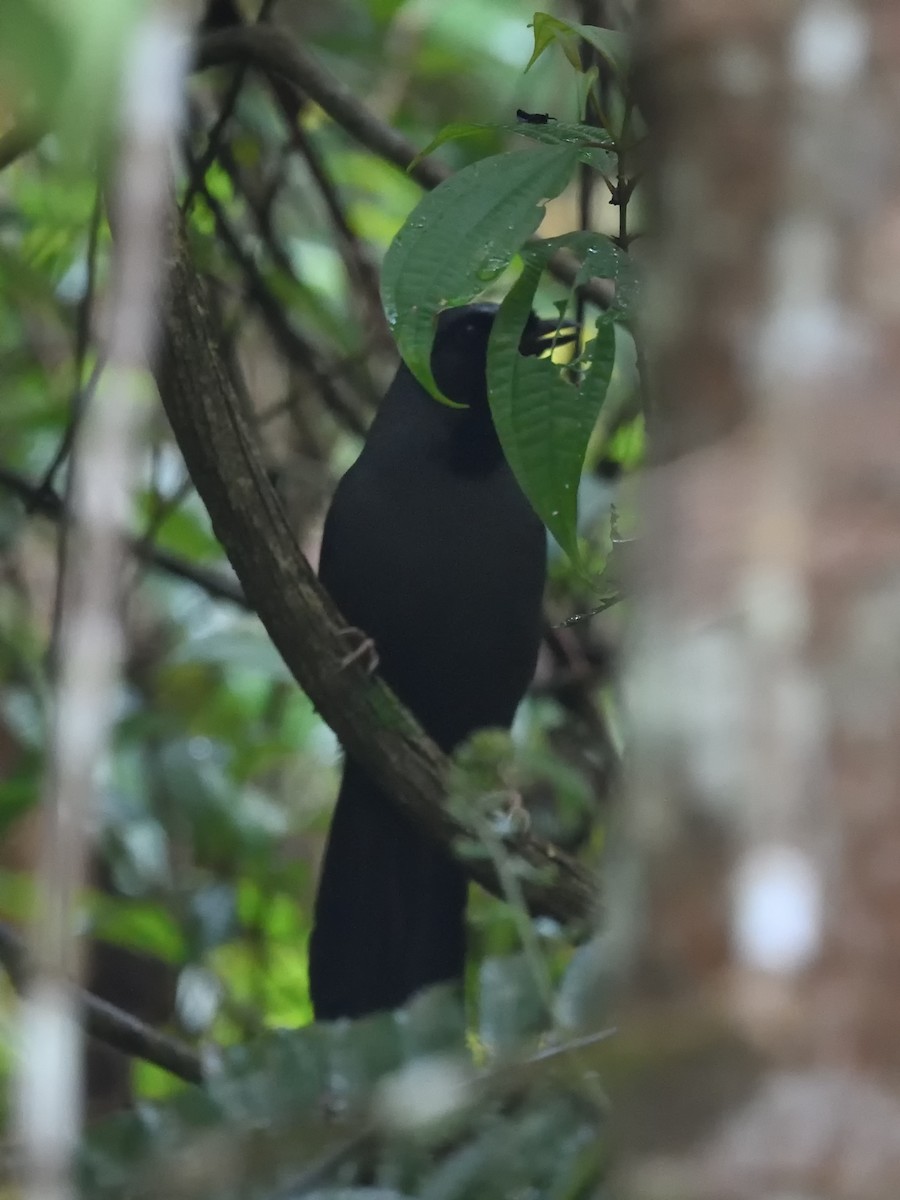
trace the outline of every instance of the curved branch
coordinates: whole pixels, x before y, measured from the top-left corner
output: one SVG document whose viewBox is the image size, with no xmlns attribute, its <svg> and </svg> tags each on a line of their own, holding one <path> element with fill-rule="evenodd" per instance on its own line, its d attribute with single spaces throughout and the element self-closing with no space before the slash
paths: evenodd
<svg viewBox="0 0 900 1200">
<path fill-rule="evenodd" d="M 168 295 L 163 318 L 165 346 L 157 372 L 160 395 L 191 476 L 246 595 L 295 678 L 344 745 L 429 835 L 450 848 L 472 836 L 444 803 L 449 762 L 378 677 L 369 675 L 359 661 L 346 664 L 345 623 L 302 554 L 289 520 L 265 472 L 226 371 L 222 368 L 203 282 L 193 268 L 183 235 L 174 236 Z M 513 846 L 524 867 L 522 889 L 530 909 L 565 922 L 588 917 L 595 903 L 595 886 L 591 873 L 554 846 L 527 835 Z M 476 881 L 502 895 L 493 864 L 466 856 L 464 865 Z"/>
<path fill-rule="evenodd" d="M 196 48 L 195 67 L 201 69 L 238 62 L 250 65 L 267 75 L 283 80 L 311 98 L 337 124 L 368 149 L 408 174 L 425 189 L 433 189 L 453 173 L 438 161 L 428 158 L 416 161 L 418 150 L 412 142 L 381 121 L 360 103 L 352 89 L 321 66 L 311 54 L 276 29 L 257 25 L 220 30 L 200 36 Z M 574 286 L 581 265 L 576 256 L 567 251 L 558 251 L 550 260 L 548 266 L 553 275 L 568 286 Z M 601 308 L 608 308 L 615 294 L 612 284 L 605 280 L 592 280 L 578 285 L 579 294 Z"/>
<path fill-rule="evenodd" d="M 291 85 L 319 105 L 336 124 L 380 157 L 405 171 L 417 156 L 417 149 L 409 140 L 381 121 L 360 103 L 352 89 L 325 69 L 303 48 L 274 28 L 257 26 L 218 30 L 199 37 L 196 48 L 195 67 L 201 69 L 238 62 L 252 67 Z M 422 160 L 409 173 L 425 189 L 432 189 L 451 174 L 448 168 L 433 160 Z"/>
</svg>

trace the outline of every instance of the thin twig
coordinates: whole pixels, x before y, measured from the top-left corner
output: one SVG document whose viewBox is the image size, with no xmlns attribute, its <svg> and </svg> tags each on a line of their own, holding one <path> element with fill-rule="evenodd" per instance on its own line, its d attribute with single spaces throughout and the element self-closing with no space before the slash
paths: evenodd
<svg viewBox="0 0 900 1200">
<path fill-rule="evenodd" d="M 292 42 L 276 29 L 254 27 L 221 30 L 205 34 L 198 40 L 196 64 L 197 70 L 242 60 L 267 74 L 284 80 L 314 100 L 332 120 L 369 150 L 406 172 L 424 188 L 432 189 L 451 176 L 452 171 L 431 157 L 417 160 L 418 150 L 410 141 L 374 116 L 357 98 L 351 87 L 334 77 L 300 46 Z M 581 265 L 576 256 L 567 251 L 558 251 L 548 264 L 553 276 L 574 287 Z M 615 292 L 608 280 L 592 280 L 579 286 L 583 295 L 601 308 L 608 308 Z"/>
<path fill-rule="evenodd" d="M 562 629 L 569 628 L 583 621 L 603 613 L 622 601 L 623 595 L 616 593 L 585 612 L 573 614 L 566 618 L 555 626 L 556 629 Z"/>
<path fill-rule="evenodd" d="M 247 64 L 241 63 L 236 67 L 222 103 L 218 116 L 208 135 L 206 147 L 201 155 L 193 163 L 180 208 L 183 215 L 189 213 L 193 200 L 206 173 L 217 157 L 225 129 L 233 113 L 245 80 L 247 71 Z M 267 21 L 276 0 L 263 0 L 257 15 L 257 24 Z"/>
<path fill-rule="evenodd" d="M 198 41 L 195 66 L 199 69 L 223 65 L 239 61 L 285 81 L 313 100 L 344 130 L 380 157 L 405 171 L 416 158 L 417 149 L 410 141 L 374 116 L 358 99 L 352 87 L 333 76 L 303 48 L 275 29 L 247 27 L 239 29 L 224 29 L 204 34 Z M 410 172 L 411 176 L 424 187 L 430 190 L 452 174 L 447 167 L 428 158 L 419 162 Z"/>
<path fill-rule="evenodd" d="M 254 197 L 243 174 L 240 170 L 229 145 L 224 145 L 220 148 L 218 160 L 230 179 L 236 195 L 242 199 L 253 220 L 267 251 L 275 265 L 290 279 L 296 279 L 293 263 L 275 233 L 271 219 L 271 201 L 261 205 L 258 198 Z"/>
<path fill-rule="evenodd" d="M 269 202 L 261 204 L 252 193 L 228 146 L 221 146 L 218 160 L 229 176 L 236 194 L 240 195 L 253 219 L 261 239 L 274 265 L 299 287 L 303 287 L 293 263 L 282 246 L 272 225 Z M 366 355 L 348 355 L 340 362 L 323 363 L 314 369 L 315 379 L 333 392 L 337 387 L 339 393 L 343 388 L 343 380 L 347 379 L 351 389 L 358 392 L 364 408 L 375 407 L 378 398 L 367 373 L 359 369 Z M 380 302 L 376 268 L 371 265 L 371 279 L 363 290 L 368 313 L 362 327 L 371 334 L 369 344 L 380 342 L 394 348 Z M 319 356 L 314 344 L 305 339 L 307 359 L 302 364 L 310 373 Z M 232 248 L 239 243 L 233 230 L 222 229 L 220 224 L 219 231 Z M 356 268 L 342 248 L 346 267 L 351 275 Z M 240 265 L 249 264 L 255 268 L 254 259 L 245 253 Z M 218 211 L 227 226 L 228 220 L 223 205 L 218 205 Z M 359 420 L 350 430 L 360 436 Z M 281 321 L 294 329 L 281 312 Z M 340 418 L 340 409 L 333 414 Z M 287 347 L 281 346 L 286 353 L 290 353 Z M 311 150 L 316 150 L 310 141 Z"/>
<path fill-rule="evenodd" d="M 524 1066 L 541 1064 L 572 1053 L 578 1053 L 612 1037 L 619 1031 L 614 1026 L 606 1029 L 581 1036 L 556 1045 L 546 1046 L 524 1061 Z"/>
<path fill-rule="evenodd" d="M 128 1013 L 85 990 L 75 988 L 76 1004 L 83 1014 L 85 1029 L 88 1035 L 122 1053 L 152 1064 L 190 1083 L 199 1084 L 203 1082 L 204 1074 L 200 1056 L 185 1043 L 159 1032 Z M 23 989 L 27 976 L 24 942 L 5 924 L 0 922 L 0 960 L 16 990 Z"/>
<path fill-rule="evenodd" d="M 151 545 L 145 545 L 142 538 L 132 538 L 127 542 L 130 553 L 146 565 L 195 585 L 213 599 L 227 601 L 248 611 L 252 611 L 238 583 L 219 571 L 193 564 L 177 555 Z M 38 484 L 15 470 L 0 465 L 0 486 L 18 496 L 28 510 L 56 521 L 62 520 L 64 509 L 63 502 L 55 491 L 46 491 L 38 496 Z"/>
<path fill-rule="evenodd" d="M 316 348 L 287 321 L 282 306 L 270 292 L 255 262 L 245 250 L 225 213 L 223 206 L 201 185 L 204 200 L 213 216 L 218 234 L 244 276 L 247 294 L 262 315 L 273 338 L 287 356 L 312 377 L 329 409 L 349 431 L 361 437 L 365 435 L 366 425 L 340 388 L 335 386 L 329 366 L 323 363 Z"/>
<path fill-rule="evenodd" d="M 269 84 L 283 117 L 291 148 L 303 158 L 322 199 L 335 231 L 337 243 L 348 274 L 361 288 L 367 312 L 367 324 L 379 332 L 383 341 L 390 339 L 380 300 L 378 269 L 366 248 L 353 230 L 347 217 L 338 191 L 314 140 L 309 136 L 292 111 L 289 93 L 280 80 L 270 79 Z"/>
</svg>

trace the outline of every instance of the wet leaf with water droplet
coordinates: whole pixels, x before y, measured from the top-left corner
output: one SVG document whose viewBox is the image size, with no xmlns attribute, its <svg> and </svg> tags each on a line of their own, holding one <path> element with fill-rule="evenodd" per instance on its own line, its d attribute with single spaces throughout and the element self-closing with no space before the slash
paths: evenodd
<svg viewBox="0 0 900 1200">
<path fill-rule="evenodd" d="M 575 383 L 564 377 L 559 367 L 546 358 L 525 358 L 516 352 L 543 268 L 552 253 L 563 246 L 582 251 L 601 235 L 575 234 L 545 241 L 524 251 L 525 269 L 502 304 L 491 338 L 488 366 L 489 392 L 493 418 L 507 458 L 529 500 L 558 543 L 576 565 L 580 562 L 577 535 L 577 492 L 587 446 L 607 393 L 615 359 L 615 330 L 612 311 L 602 314 L 596 323 L 596 335 L 584 350 L 588 366 Z M 612 245 L 606 260 L 614 266 L 620 253 Z M 603 258 L 603 246 L 597 245 L 598 257 Z"/>
<path fill-rule="evenodd" d="M 425 196 L 397 235 L 385 258 L 382 274 L 382 295 L 385 312 L 394 317 L 393 326 L 402 356 L 415 375 L 435 396 L 438 392 L 429 367 L 436 314 L 446 307 L 467 303 L 482 292 L 486 284 L 499 275 L 538 226 L 544 214 L 543 201 L 559 194 L 570 180 L 578 160 L 578 149 L 568 145 L 539 145 L 530 150 L 491 156 L 463 169 Z"/>
</svg>

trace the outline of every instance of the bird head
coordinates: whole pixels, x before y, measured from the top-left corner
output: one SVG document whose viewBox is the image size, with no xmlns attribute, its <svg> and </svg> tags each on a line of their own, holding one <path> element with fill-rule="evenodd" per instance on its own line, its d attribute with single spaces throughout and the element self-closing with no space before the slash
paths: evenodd
<svg viewBox="0 0 900 1200">
<path fill-rule="evenodd" d="M 497 304 L 479 303 L 444 310 L 439 316 L 431 356 L 431 367 L 434 378 L 441 392 L 454 403 L 485 409 L 487 405 L 487 356 L 489 339 L 498 308 Z M 537 355 L 548 349 L 559 324 L 558 319 L 542 320 L 531 312 L 520 340 L 519 351 L 524 355 Z M 565 344 L 573 340 L 574 334 L 565 332 L 558 337 L 557 344 Z"/>
</svg>

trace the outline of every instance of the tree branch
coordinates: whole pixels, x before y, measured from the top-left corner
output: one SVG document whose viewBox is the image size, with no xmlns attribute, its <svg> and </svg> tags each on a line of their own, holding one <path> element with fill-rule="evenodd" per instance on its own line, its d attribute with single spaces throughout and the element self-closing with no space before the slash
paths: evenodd
<svg viewBox="0 0 900 1200">
<path fill-rule="evenodd" d="M 202 69 L 236 62 L 245 64 L 291 85 L 320 106 L 336 124 L 377 155 L 405 172 L 416 156 L 418 150 L 409 140 L 382 122 L 360 103 L 350 86 L 333 76 L 304 49 L 276 29 L 256 26 L 220 30 L 202 35 L 197 41 L 195 68 Z M 409 174 L 426 189 L 434 188 L 452 173 L 439 162 L 428 159 L 420 161 Z"/>
<path fill-rule="evenodd" d="M 226 248 L 243 276 L 245 294 L 256 306 L 273 340 L 285 356 L 309 374 L 319 390 L 326 407 L 337 420 L 358 437 L 365 437 L 367 425 L 341 386 L 337 386 L 332 376 L 333 366 L 322 360 L 322 356 L 313 344 L 293 326 L 285 314 L 284 308 L 267 286 L 261 272 L 250 254 L 244 250 L 240 238 L 231 225 L 223 206 L 209 191 L 201 179 L 199 190 L 213 218 L 218 236 Z"/>
<path fill-rule="evenodd" d="M 270 27 L 250 26 L 206 33 L 197 40 L 195 67 L 201 69 L 238 62 L 251 65 L 268 76 L 283 80 L 314 100 L 332 120 L 369 150 L 406 172 L 425 189 L 433 189 L 453 173 L 442 164 L 430 158 L 415 161 L 418 151 L 413 143 L 374 116 L 358 99 L 350 87 L 329 73 L 303 47 L 288 39 L 282 32 Z M 567 251 L 557 251 L 548 264 L 551 274 L 570 287 L 574 286 L 581 265 L 576 256 Z M 579 294 L 604 309 L 609 307 L 614 293 L 613 285 L 607 280 L 592 280 L 579 285 Z"/>
<path fill-rule="evenodd" d="M 79 1006 L 85 1016 L 84 1025 L 88 1035 L 122 1053 L 149 1062 L 190 1083 L 201 1084 L 204 1076 L 200 1056 L 184 1043 L 159 1032 L 128 1013 L 82 989 L 75 989 Z M 6 924 L 0 922 L 0 961 L 17 991 L 24 987 L 26 980 L 25 948 L 20 937 Z"/>
<path fill-rule="evenodd" d="M 146 565 L 195 585 L 214 599 L 227 601 L 247 610 L 252 610 L 238 583 L 221 572 L 195 564 L 149 543 L 143 538 L 131 538 L 128 542 L 130 553 Z M 29 512 L 38 513 L 55 521 L 61 521 L 64 512 L 62 500 L 52 488 L 46 488 L 16 471 L 0 465 L 0 486 L 17 495 Z"/>
<path fill-rule="evenodd" d="M 39 143 L 47 131 L 42 122 L 36 120 L 23 122 L 9 130 L 0 137 L 0 172 L 9 166 L 19 158 L 31 152 Z"/>
<path fill-rule="evenodd" d="M 363 762 L 379 783 L 429 835 L 449 847 L 472 836 L 444 803 L 449 763 L 379 678 L 368 674 L 361 662 L 346 664 L 346 625 L 305 560 L 282 506 L 266 474 L 227 375 L 221 366 L 203 282 L 192 267 L 183 235 L 174 237 L 168 295 L 164 315 L 165 348 L 157 373 L 160 395 L 189 471 L 247 597 L 294 676 L 351 755 Z M 595 887 L 591 873 L 556 847 L 527 835 L 513 847 L 524 867 L 522 889 L 530 909 L 565 922 L 588 917 L 595 903 Z M 486 859 L 466 857 L 462 861 L 473 877 L 496 894 L 502 894 L 493 865 Z"/>
</svg>

